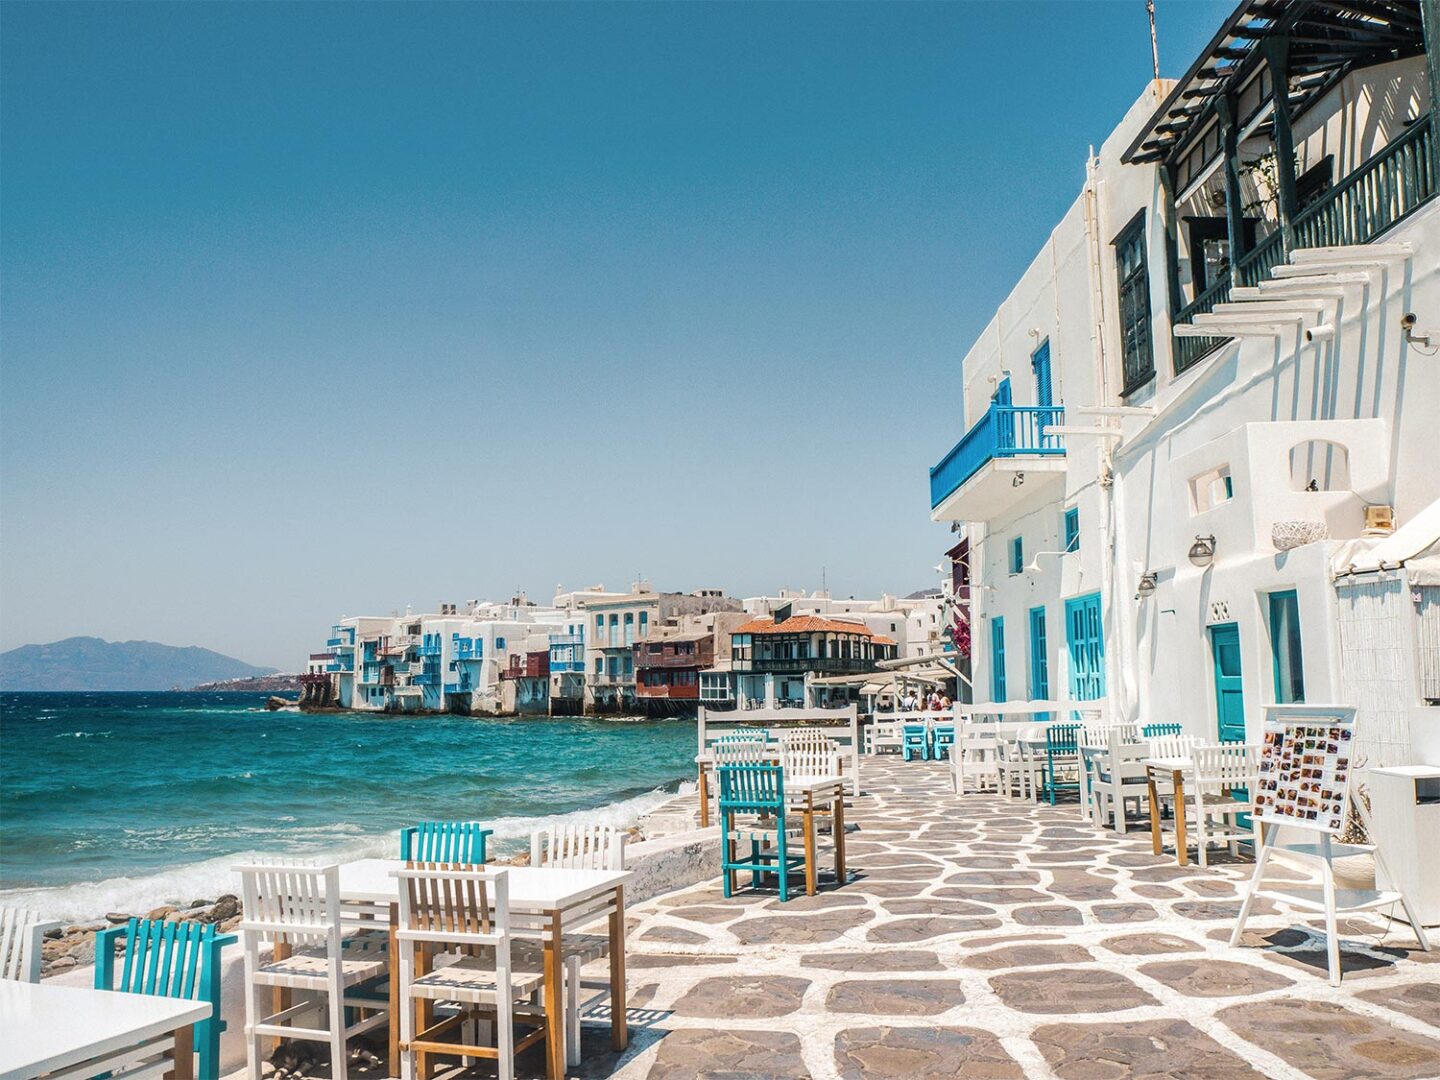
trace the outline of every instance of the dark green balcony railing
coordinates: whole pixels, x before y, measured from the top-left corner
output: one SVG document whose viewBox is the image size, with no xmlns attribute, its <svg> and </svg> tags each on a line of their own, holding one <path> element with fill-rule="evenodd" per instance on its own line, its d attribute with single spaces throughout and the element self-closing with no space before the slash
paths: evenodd
<svg viewBox="0 0 1440 1080">
<path fill-rule="evenodd" d="M 1435 158 L 1432 151 L 1433 129 L 1428 115 L 1414 122 L 1408 129 L 1296 217 L 1292 226 L 1297 249 L 1362 244 L 1372 241 L 1436 194 Z"/>
<path fill-rule="evenodd" d="M 1186 370 L 1228 339 L 1218 337 L 1197 337 L 1173 338 L 1173 365 L 1176 376 Z M 1177 324 L 1188 323 L 1195 315 L 1211 313 L 1216 304 L 1229 300 L 1231 289 L 1231 279 L 1226 273 L 1188 305 L 1179 311 L 1173 321 Z"/>
<path fill-rule="evenodd" d="M 1262 240 L 1239 260 L 1234 269 L 1235 283 L 1243 287 L 1256 287 L 1260 282 L 1271 279 L 1273 268 L 1285 261 L 1287 254 L 1284 244 L 1284 232 L 1277 228 Z"/>
</svg>

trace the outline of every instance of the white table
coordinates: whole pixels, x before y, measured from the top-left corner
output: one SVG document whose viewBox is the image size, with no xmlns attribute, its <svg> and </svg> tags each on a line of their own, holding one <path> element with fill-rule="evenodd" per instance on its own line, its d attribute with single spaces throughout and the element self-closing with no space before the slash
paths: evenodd
<svg viewBox="0 0 1440 1080">
<path fill-rule="evenodd" d="M 506 871 L 512 924 L 522 930 L 531 927 L 539 931 L 543 942 L 548 1073 L 552 1080 L 561 1080 L 565 1069 L 561 941 L 567 922 L 571 928 L 604 915 L 608 916 L 612 1047 L 621 1052 L 628 1046 L 625 981 L 625 931 L 623 886 L 633 878 L 633 872 L 491 865 L 486 869 Z M 406 866 L 403 860 L 368 859 L 342 864 L 339 870 L 341 900 L 348 903 L 390 906 L 391 957 L 400 956 L 394 933 L 398 925 L 399 882 L 391 873 Z M 399 978 L 390 978 L 390 1062 L 399 1062 Z"/>
<path fill-rule="evenodd" d="M 81 1066 L 83 1077 L 114 1071 L 126 1065 L 154 1059 L 140 1075 L 157 1079 L 173 1067 L 175 1080 L 190 1080 L 193 1076 L 193 1025 L 211 1016 L 210 1003 L 75 987 L 0 980 L 0 1080 L 25 1080 Z M 173 1063 L 159 1055 L 173 1053 Z"/>
<path fill-rule="evenodd" d="M 1149 801 L 1153 852 L 1157 855 L 1161 854 L 1163 849 L 1161 826 L 1160 800 L 1155 779 L 1156 772 L 1169 774 L 1173 787 L 1175 810 L 1177 861 L 1180 866 L 1188 866 L 1188 855 L 1184 803 L 1184 784 L 1185 774 L 1193 769 L 1192 759 L 1188 757 L 1144 758 L 1141 763 L 1145 767 Z"/>
</svg>

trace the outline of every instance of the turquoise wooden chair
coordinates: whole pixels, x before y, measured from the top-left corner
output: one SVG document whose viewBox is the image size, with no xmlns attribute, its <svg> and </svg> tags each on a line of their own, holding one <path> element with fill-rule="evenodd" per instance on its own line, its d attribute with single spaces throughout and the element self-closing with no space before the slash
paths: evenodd
<svg viewBox="0 0 1440 1080">
<path fill-rule="evenodd" d="M 1170 735 L 1181 735 L 1183 726 L 1178 723 L 1153 723 L 1143 726 L 1142 731 L 1143 738 L 1148 739 Z"/>
<path fill-rule="evenodd" d="M 952 753 L 955 740 L 955 725 L 950 723 L 936 725 L 931 729 L 933 757 L 937 760 L 946 758 Z"/>
<path fill-rule="evenodd" d="M 789 897 L 788 876 L 795 870 L 805 870 L 805 856 L 789 854 L 789 840 L 800 838 L 801 830 L 787 823 L 782 766 L 765 763 L 723 765 L 717 770 L 721 789 L 718 802 L 722 837 L 722 876 L 724 897 L 732 896 L 737 871 L 751 871 L 753 885 L 759 885 L 765 874 L 777 874 L 780 901 L 785 903 Z M 750 850 L 748 861 L 736 855 L 736 845 L 748 842 Z M 747 815 L 748 822 L 736 822 L 736 814 Z"/>
<path fill-rule="evenodd" d="M 1062 788 L 1080 791 L 1078 736 L 1083 724 L 1052 724 L 1046 727 L 1046 759 L 1044 779 L 1045 794 L 1051 805 L 1055 805 L 1057 791 Z M 1062 766 L 1074 763 L 1077 773 L 1075 781 L 1060 781 L 1057 776 L 1057 764 Z"/>
<path fill-rule="evenodd" d="M 901 747 L 903 761 L 911 761 L 916 754 L 923 760 L 929 760 L 930 752 L 929 729 L 924 723 L 915 724 L 906 722 L 902 727 L 902 742 Z"/>
<path fill-rule="evenodd" d="M 486 864 L 486 840 L 494 831 L 473 822 L 425 822 L 403 829 L 400 835 L 400 859 L 408 861 L 459 864 Z"/>
<path fill-rule="evenodd" d="M 103 930 L 96 935 L 95 989 L 208 1002 L 212 1008 L 211 1016 L 194 1026 L 194 1043 L 200 1061 L 195 1080 L 219 1080 L 220 1035 L 228 1026 L 221 1017 L 221 950 L 237 941 L 235 934 L 218 934 L 215 925 L 196 922 L 171 922 L 130 918 L 126 924 Z M 123 963 L 118 981 L 115 974 L 117 943 L 123 941 Z"/>
</svg>

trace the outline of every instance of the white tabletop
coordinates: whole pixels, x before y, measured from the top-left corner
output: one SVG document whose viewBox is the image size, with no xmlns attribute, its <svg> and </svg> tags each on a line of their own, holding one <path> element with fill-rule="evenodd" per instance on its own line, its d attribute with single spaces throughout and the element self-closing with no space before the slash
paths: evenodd
<svg viewBox="0 0 1440 1080">
<path fill-rule="evenodd" d="M 844 786 L 847 782 L 845 777 L 839 775 L 821 776 L 823 777 L 786 776 L 784 780 L 784 789 L 787 796 L 796 795 L 815 794 Z"/>
<path fill-rule="evenodd" d="M 0 1080 L 24 1080 L 84 1062 L 92 1058 L 125 1048 L 208 1018 L 212 1012 L 209 1003 L 75 987 L 0 980 Z"/>
<path fill-rule="evenodd" d="M 1142 764 L 1148 768 L 1157 768 L 1172 772 L 1182 772 L 1193 768 L 1192 759 L 1188 757 L 1177 757 L 1155 758 L 1142 758 Z"/>
<path fill-rule="evenodd" d="M 628 882 L 635 876 L 629 871 L 559 869 L 539 867 L 489 865 L 486 869 L 507 872 L 510 909 L 531 912 L 542 912 L 567 908 Z M 399 885 L 392 872 L 405 867 L 405 862 L 397 859 L 366 859 L 342 864 L 339 869 L 340 892 L 345 901 L 372 903 L 398 903 Z"/>
</svg>

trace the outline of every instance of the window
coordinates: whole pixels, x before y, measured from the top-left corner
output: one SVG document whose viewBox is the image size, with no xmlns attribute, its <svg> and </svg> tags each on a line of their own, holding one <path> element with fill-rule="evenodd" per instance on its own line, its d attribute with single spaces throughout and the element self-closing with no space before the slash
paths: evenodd
<svg viewBox="0 0 1440 1080">
<path fill-rule="evenodd" d="M 1024 566 L 1023 538 L 1018 536 L 1012 539 L 1009 554 L 1009 573 L 1014 574 L 1019 574 L 1023 572 Z"/>
<path fill-rule="evenodd" d="M 1053 405 L 1053 391 L 1050 352 L 1050 344 L 1047 337 L 1032 355 L 1031 359 L 1036 385 L 1036 403 L 1038 407 L 1047 408 Z"/>
<path fill-rule="evenodd" d="M 503 651 L 506 647 L 506 639 L 503 637 L 496 637 L 496 647 L 497 651 Z"/>
<path fill-rule="evenodd" d="M 648 612 L 642 610 L 639 614 L 639 632 L 642 639 L 646 634 L 648 623 Z"/>
<path fill-rule="evenodd" d="M 1064 551 L 1068 553 L 1078 551 L 1080 547 L 1079 516 L 1078 507 L 1071 507 L 1065 511 L 1063 519 Z"/>
<path fill-rule="evenodd" d="M 992 649 L 991 679 L 992 701 L 1003 702 L 1007 700 L 1006 691 L 1004 626 L 1003 617 L 996 617 L 992 623 L 991 641 Z"/>
<path fill-rule="evenodd" d="M 1275 699 L 1278 704 L 1303 703 L 1305 699 L 1298 600 L 1296 590 L 1269 594 L 1270 631 L 1274 663 Z"/>
<path fill-rule="evenodd" d="M 1155 375 L 1151 335 L 1149 282 L 1145 251 L 1145 216 L 1143 210 L 1122 232 L 1115 242 L 1118 282 L 1118 296 L 1124 382 L 1122 394 L 1128 394 L 1148 382 Z"/>
<path fill-rule="evenodd" d="M 1193 477 L 1190 483 L 1193 513 L 1199 514 L 1226 503 L 1234 498 L 1234 487 L 1230 469 L 1227 464 Z"/>
</svg>

